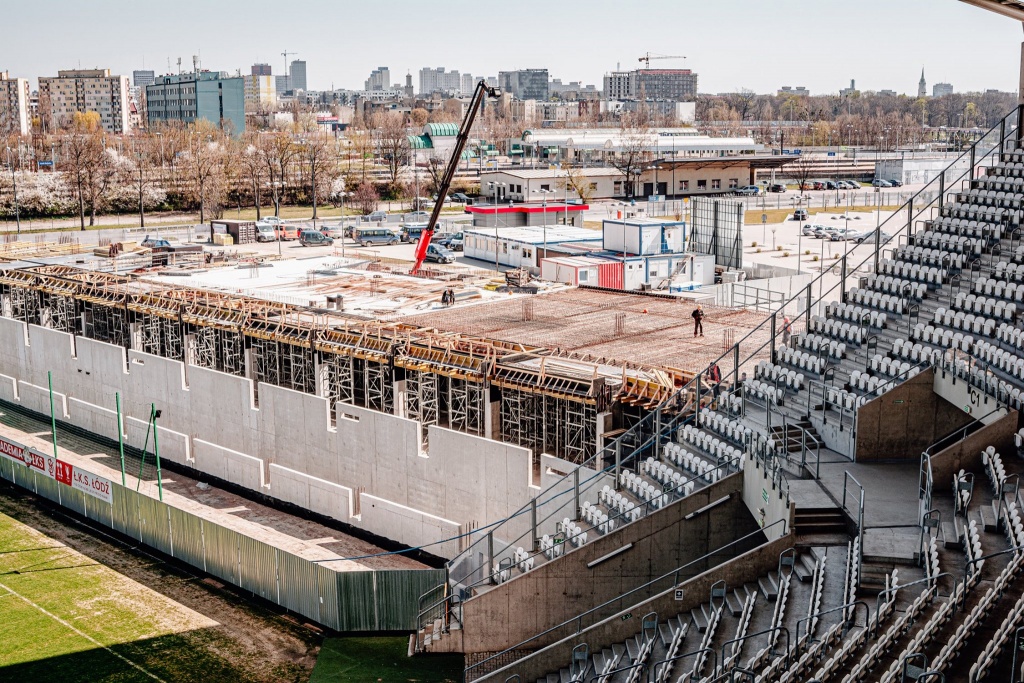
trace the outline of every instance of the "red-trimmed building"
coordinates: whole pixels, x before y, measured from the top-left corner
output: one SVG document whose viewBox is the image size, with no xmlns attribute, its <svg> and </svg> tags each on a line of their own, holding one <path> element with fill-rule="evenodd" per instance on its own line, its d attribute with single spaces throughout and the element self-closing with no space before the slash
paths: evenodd
<svg viewBox="0 0 1024 683">
<path fill-rule="evenodd" d="M 466 211 L 473 215 L 473 227 L 534 227 L 564 225 L 583 227 L 583 213 L 590 208 L 587 204 L 560 203 L 534 204 L 510 204 L 472 205 L 466 207 Z"/>
</svg>

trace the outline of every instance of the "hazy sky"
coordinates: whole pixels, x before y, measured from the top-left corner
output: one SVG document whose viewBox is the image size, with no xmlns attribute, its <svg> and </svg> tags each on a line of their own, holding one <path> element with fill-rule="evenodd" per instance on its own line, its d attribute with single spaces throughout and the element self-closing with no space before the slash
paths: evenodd
<svg viewBox="0 0 1024 683">
<path fill-rule="evenodd" d="M 175 0 L 160 2 L 149 0 L 37 0 L 30 2 L 5 1 L 0 49 L 0 69 L 35 82 L 39 75 L 56 75 L 57 69 L 106 67 L 129 76 L 133 69 L 175 70 L 178 56 L 191 68 L 191 55 L 200 53 L 203 69 L 248 72 L 251 63 L 269 61 L 276 75 L 283 72 L 285 48 L 307 62 L 309 89 L 361 88 L 372 68 L 388 65 L 396 82 L 424 67 L 442 66 L 480 76 L 518 68 L 548 67 L 551 77 L 601 86 L 601 75 L 616 68 L 633 69 L 644 52 L 685 56 L 689 59 L 652 62 L 652 67 L 691 68 L 700 74 L 700 92 L 717 93 L 745 88 L 772 93 L 782 85 L 806 86 L 814 93 L 836 92 L 854 78 L 860 90 L 892 89 L 915 94 L 922 65 L 929 84 L 951 82 L 957 90 L 1017 89 L 1022 33 L 1019 23 L 953 0 L 650 0 L 639 2 L 619 0 L 517 0 L 513 2 L 378 0 L 374 2 L 346 0 Z"/>
</svg>

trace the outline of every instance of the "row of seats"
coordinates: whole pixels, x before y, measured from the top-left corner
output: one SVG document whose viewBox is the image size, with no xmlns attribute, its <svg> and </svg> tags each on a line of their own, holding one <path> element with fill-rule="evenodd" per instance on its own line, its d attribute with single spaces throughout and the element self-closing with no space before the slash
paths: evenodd
<svg viewBox="0 0 1024 683">
<path fill-rule="evenodd" d="M 909 361 L 903 361 L 879 354 L 875 354 L 870 361 L 870 367 L 872 371 L 876 372 L 889 377 L 905 377 L 914 376 L 909 374 L 917 366 Z"/>
<path fill-rule="evenodd" d="M 954 475 L 953 481 L 954 501 L 954 515 L 958 514 L 966 516 L 973 494 L 973 474 L 968 474 L 961 468 L 958 473 Z"/>
<path fill-rule="evenodd" d="M 989 374 L 986 370 L 975 366 L 962 359 L 957 359 L 944 366 L 958 377 L 963 378 L 975 386 L 1003 401 L 1013 408 L 1019 410 L 1024 410 L 1024 391 L 1021 387 Z"/>
<path fill-rule="evenodd" d="M 700 412 L 699 421 L 700 425 L 736 443 L 745 445 L 751 443 L 756 431 L 743 422 L 715 412 L 706 410 Z M 732 458 L 739 454 L 739 450 L 735 455 L 730 454 Z"/>
<path fill-rule="evenodd" d="M 719 407 L 730 414 L 737 415 L 742 415 L 744 412 L 744 403 L 742 395 L 736 392 L 732 392 L 721 396 L 719 400 Z"/>
<path fill-rule="evenodd" d="M 713 463 L 678 446 L 673 444 L 666 446 L 665 453 L 671 462 L 685 471 L 711 484 L 722 477 L 720 465 Z M 684 495 L 688 495 L 693 490 L 693 486 L 687 485 L 684 489 Z M 742 462 L 742 457 L 740 453 L 738 462 Z M 693 484 L 692 480 L 686 484 Z M 737 462 L 735 459 L 729 462 Z"/>
<path fill-rule="evenodd" d="M 799 334 L 792 338 L 792 344 L 793 348 L 802 348 L 816 353 L 820 352 L 834 359 L 841 359 L 845 356 L 847 348 L 845 344 L 817 334 Z"/>
<path fill-rule="evenodd" d="M 719 463 L 726 460 L 742 459 L 742 451 L 716 437 L 688 424 L 679 433 L 681 439 L 686 443 L 715 457 Z"/>
<path fill-rule="evenodd" d="M 827 364 L 825 359 L 806 351 L 802 352 L 795 348 L 783 347 L 777 353 L 778 360 L 783 363 L 796 367 L 811 373 L 820 374 L 823 372 Z M 846 347 L 845 343 L 830 340 L 830 343 L 835 346 L 834 351 L 839 352 L 845 353 Z M 810 335 L 823 339 L 820 335 Z"/>
<path fill-rule="evenodd" d="M 667 495 L 638 475 L 629 470 L 625 470 L 619 474 L 619 481 L 620 485 L 639 499 L 650 504 L 653 509 L 659 509 L 665 506 L 669 500 Z"/>
<path fill-rule="evenodd" d="M 617 523 L 615 518 L 608 515 L 598 507 L 588 501 L 584 501 L 581 506 L 581 518 L 603 534 L 607 534 L 615 530 Z"/>
<path fill-rule="evenodd" d="M 621 493 L 615 490 L 609 485 L 604 485 L 599 494 L 599 503 L 605 505 L 609 510 L 613 510 L 617 512 L 617 516 L 621 517 L 626 524 L 640 519 L 643 513 L 642 508 L 638 506 Z M 685 494 L 687 495 L 692 492 L 693 488 L 692 482 L 688 482 Z"/>
<path fill-rule="evenodd" d="M 1024 448 L 1024 428 L 1017 431 L 1014 435 L 1014 442 L 1016 447 L 1019 451 Z"/>
<path fill-rule="evenodd" d="M 988 446 L 982 453 L 982 460 L 985 471 L 989 479 L 996 496 L 1001 496 L 1001 492 L 1002 486 L 1006 478 L 1006 471 L 1000 455 L 993 446 Z"/>
<path fill-rule="evenodd" d="M 818 315 L 813 315 L 807 328 L 811 332 L 827 336 L 851 344 L 861 345 L 866 335 L 865 330 L 859 325 L 851 325 L 850 323 L 831 319 Z"/>
<path fill-rule="evenodd" d="M 554 539 L 547 534 L 543 534 L 540 540 L 540 548 L 542 553 L 550 560 L 560 556 L 563 552 L 564 546 L 562 543 L 556 543 Z"/>
<path fill-rule="evenodd" d="M 992 187 L 976 187 L 964 193 L 957 194 L 959 200 L 963 202 L 975 203 L 984 206 L 1015 208 L 1019 209 L 1024 201 L 1024 194 L 1016 191 L 1016 186 L 1012 186 L 1008 189 L 994 186 L 1003 184 L 998 181 L 991 181 Z"/>
<path fill-rule="evenodd" d="M 669 490 L 683 492 L 685 485 L 689 483 L 689 479 L 673 468 L 666 464 L 651 457 L 641 463 L 641 473 L 646 474 L 660 483 Z"/>
<path fill-rule="evenodd" d="M 867 324 L 873 327 L 881 329 L 886 328 L 887 318 L 886 314 L 871 310 L 868 308 L 848 303 L 836 302 L 829 302 L 826 306 L 826 315 L 830 317 L 847 321 L 858 324 Z"/>
<path fill-rule="evenodd" d="M 976 186 L 974 189 L 986 191 L 1007 192 L 1014 194 L 1020 193 L 1024 188 L 1024 180 L 1018 177 L 1000 175 L 993 172 L 991 175 L 987 174 L 980 177 L 974 181 Z"/>
<path fill-rule="evenodd" d="M 804 375 L 793 370 L 785 368 L 769 361 L 760 361 L 755 368 L 754 375 L 755 379 L 759 379 L 768 380 L 776 384 L 780 382 L 785 386 L 795 391 L 798 391 L 803 388 L 805 378 Z"/>
<path fill-rule="evenodd" d="M 877 610 L 870 618 L 866 628 L 861 631 L 857 638 L 847 639 L 843 647 L 828 660 L 817 677 L 822 681 L 828 681 L 839 666 L 843 666 L 859 645 L 863 643 L 867 633 L 875 633 L 894 611 L 899 586 L 898 567 L 886 578 L 886 586 Z M 867 673 L 879 658 L 885 654 L 905 631 L 912 618 L 916 616 L 916 611 L 912 614 L 905 613 L 886 628 L 859 660 L 856 664 L 851 667 L 842 679 L 842 683 L 858 683 L 865 678 Z M 931 590 L 925 589 L 921 595 L 931 595 Z M 851 645 L 851 641 L 861 641 L 856 645 Z"/>
<path fill-rule="evenodd" d="M 929 539 L 926 551 L 924 565 L 926 576 L 934 582 L 941 572 L 941 567 L 939 559 L 938 545 L 936 536 L 929 534 Z"/>
<path fill-rule="evenodd" d="M 1018 246 L 1010 255 L 1010 261 L 1019 264 L 1024 263 L 1024 246 Z"/>
<path fill-rule="evenodd" d="M 963 268 L 965 261 L 964 254 L 954 253 L 940 249 L 927 248 L 922 246 L 905 245 L 896 250 L 895 254 L 897 259 L 923 265 L 937 267 L 947 271 L 954 270 L 959 270 Z"/>
<path fill-rule="evenodd" d="M 964 550 L 969 564 L 967 568 L 969 573 L 977 573 L 981 571 L 983 560 L 981 560 L 983 554 L 977 520 L 971 519 L 968 523 L 967 528 L 967 532 L 964 536 L 963 541 Z"/>
<path fill-rule="evenodd" d="M 1024 523 L 1018 508 L 1016 502 L 1010 502 L 1007 507 L 1007 518 L 1005 521 L 1005 531 L 1009 544 L 1013 547 L 1024 548 Z M 1017 553 L 1024 552 L 1024 550 L 1018 550 Z"/>
<path fill-rule="evenodd" d="M 980 340 L 975 343 L 974 352 L 975 356 L 1000 369 L 1010 375 L 1024 381 L 1024 359 L 1018 353 L 1005 350 L 987 341 Z"/>
<path fill-rule="evenodd" d="M 846 576 L 843 605 L 851 605 L 849 614 L 852 614 L 853 608 L 852 604 L 856 599 L 857 590 L 860 584 L 861 559 L 860 554 L 860 536 L 854 536 L 852 541 L 848 545 Z"/>
<path fill-rule="evenodd" d="M 992 336 L 1000 321 L 977 314 L 950 310 L 941 307 L 935 310 L 934 323 L 975 334 L 980 334 L 986 336 Z"/>
<path fill-rule="evenodd" d="M 999 325 L 996 331 L 995 336 L 998 340 L 1024 353 L 1024 330 L 1007 323 L 1004 323 Z"/>
<path fill-rule="evenodd" d="M 1012 321 L 1016 316 L 1016 303 L 1008 303 L 998 299 L 974 294 L 960 292 L 955 298 L 953 308 L 959 310 L 989 317 L 993 317 L 1006 321 Z"/>
<path fill-rule="evenodd" d="M 958 349 L 964 351 L 968 351 L 973 348 L 974 338 L 968 334 L 923 323 L 917 323 L 911 333 L 911 338 L 914 340 L 939 346 L 948 349 Z"/>
<path fill-rule="evenodd" d="M 892 355 L 895 358 L 909 361 L 913 364 L 925 362 L 934 363 L 942 357 L 942 351 L 940 350 L 927 347 L 920 343 L 915 343 L 906 339 L 898 338 L 893 342 Z"/>
<path fill-rule="evenodd" d="M 980 256 L 982 252 L 982 242 L 968 237 L 952 235 L 928 230 L 923 230 L 916 233 L 913 237 L 913 245 L 927 248 L 936 249 L 967 255 Z"/>
<path fill-rule="evenodd" d="M 564 535 L 566 542 L 570 542 L 577 547 L 581 547 L 586 544 L 589 535 L 574 521 L 566 517 L 560 524 L 560 530 Z"/>
<path fill-rule="evenodd" d="M 999 261 L 995 263 L 993 271 L 993 277 L 999 280 L 1008 280 L 1019 283 L 1024 283 L 1024 264 L 1003 261 Z"/>
<path fill-rule="evenodd" d="M 980 278 L 974 282 L 972 290 L 974 294 L 990 296 L 1002 299 L 1006 299 L 1017 303 L 1024 302 L 1024 284 L 1019 285 L 1015 282 L 1003 282 L 1005 281 L 989 278 Z"/>
<path fill-rule="evenodd" d="M 876 394 L 880 395 L 891 386 L 891 380 L 870 375 L 865 372 L 855 371 L 851 371 L 849 385 L 853 388 L 863 393 Z"/>
<path fill-rule="evenodd" d="M 976 238 L 997 239 L 1001 238 L 1001 227 L 998 223 L 1001 209 L 996 207 L 972 207 L 968 205 L 956 205 L 949 207 L 950 216 L 933 219 L 924 223 L 933 231 Z M 953 217 L 959 215 L 965 217 Z"/>
<path fill-rule="evenodd" d="M 748 379 L 745 383 L 745 396 L 750 397 L 755 397 L 762 401 L 776 405 L 782 405 L 784 397 L 784 390 L 777 388 L 773 385 L 756 379 Z"/>
<path fill-rule="evenodd" d="M 869 398 L 843 389 L 829 388 L 826 394 L 826 398 L 827 406 L 837 410 L 844 408 L 847 410 L 853 410 L 860 407 L 868 402 Z"/>
<path fill-rule="evenodd" d="M 513 557 L 513 562 L 521 572 L 525 573 L 531 570 L 534 566 L 534 557 L 532 557 L 528 551 L 521 547 L 517 547 Z"/>
<path fill-rule="evenodd" d="M 936 267 L 925 266 L 913 263 L 887 259 L 880 262 L 878 273 L 884 275 L 889 275 L 909 280 L 917 281 L 932 285 L 941 286 L 944 280 L 944 274 L 942 270 Z"/>
<path fill-rule="evenodd" d="M 866 278 L 867 288 L 881 292 L 907 297 L 908 296 L 917 300 L 923 300 L 927 294 L 928 286 L 923 283 L 895 277 L 887 275 L 871 275 Z"/>
<path fill-rule="evenodd" d="M 979 655 L 975 663 L 969 671 L 969 681 L 980 681 L 987 675 L 990 668 L 995 663 L 1006 644 L 1024 617 L 1024 595 L 1022 595 L 1004 618 L 996 632 L 986 645 L 985 649 Z"/>
<path fill-rule="evenodd" d="M 892 313 L 901 315 L 905 309 L 905 300 L 899 295 L 886 294 L 872 290 L 861 289 L 854 287 L 847 292 L 847 300 L 857 304 L 883 310 Z"/>
</svg>

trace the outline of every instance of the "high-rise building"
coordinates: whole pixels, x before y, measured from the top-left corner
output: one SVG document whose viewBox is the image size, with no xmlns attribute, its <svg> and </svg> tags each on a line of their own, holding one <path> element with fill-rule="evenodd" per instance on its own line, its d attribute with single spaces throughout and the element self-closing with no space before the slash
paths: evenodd
<svg viewBox="0 0 1024 683">
<path fill-rule="evenodd" d="M 549 78 L 547 69 L 527 69 L 508 72 L 499 72 L 498 77 L 499 84 L 503 91 L 510 94 L 517 99 L 524 100 L 547 100 L 549 96 Z"/>
<path fill-rule="evenodd" d="M 246 105 L 254 107 L 261 105 L 272 105 L 276 103 L 277 98 L 275 78 L 271 75 L 249 75 L 244 77 L 244 100 Z"/>
<path fill-rule="evenodd" d="M 29 104 L 30 94 L 28 80 L 23 78 L 10 78 L 8 71 L 0 71 L 0 137 L 12 133 L 26 136 L 29 132 Z"/>
<path fill-rule="evenodd" d="M 471 94 L 474 90 L 476 86 L 476 82 L 471 73 L 463 73 L 461 77 L 461 85 L 460 89 L 463 94 Z"/>
<path fill-rule="evenodd" d="M 259 63 L 251 66 L 251 75 L 256 76 L 272 76 L 272 68 L 270 64 L 264 63 Z"/>
<path fill-rule="evenodd" d="M 155 72 L 151 70 L 136 70 L 132 72 L 132 85 L 136 88 L 143 88 L 154 83 L 155 81 Z"/>
<path fill-rule="evenodd" d="M 206 119 L 223 128 L 227 127 L 235 135 L 242 133 L 245 128 L 244 102 L 245 98 L 243 78 L 230 76 L 222 72 L 201 71 L 183 74 L 160 76 L 155 84 L 146 88 L 148 125 L 171 122 L 192 123 L 199 119 Z"/>
<path fill-rule="evenodd" d="M 435 68 L 422 68 L 419 73 L 419 92 L 422 96 L 437 92 L 442 93 L 453 91 L 460 91 L 462 86 L 461 77 L 459 72 L 454 70 L 446 72 L 444 67 L 439 67 Z"/>
<path fill-rule="evenodd" d="M 292 90 L 307 90 L 307 82 L 306 61 L 302 60 L 293 60 L 290 65 L 290 85 Z"/>
<path fill-rule="evenodd" d="M 918 94 L 918 98 L 927 98 L 927 85 L 925 77 L 924 69 L 922 68 L 921 76 L 919 82 Z"/>
<path fill-rule="evenodd" d="M 122 133 L 130 131 L 129 106 L 129 80 L 126 76 L 111 75 L 109 69 L 59 71 L 57 77 L 39 77 L 40 112 L 44 127 L 52 131 L 71 124 L 75 113 L 95 112 L 99 114 L 102 128 L 107 132 Z"/>
<path fill-rule="evenodd" d="M 604 91 L 606 99 L 636 99 L 640 98 L 658 100 L 693 101 L 696 97 L 698 82 L 698 75 L 688 69 L 642 69 L 633 71 L 617 71 L 604 75 Z"/>
<path fill-rule="evenodd" d="M 274 76 L 275 82 L 275 89 L 278 94 L 282 95 L 291 90 L 291 80 L 290 76 L 282 75 Z"/>
<path fill-rule="evenodd" d="M 933 85 L 932 95 L 937 98 L 952 94 L 954 91 L 952 84 L 946 83 L 937 83 Z"/>
<path fill-rule="evenodd" d="M 385 66 L 380 66 L 370 73 L 370 77 L 366 80 L 364 90 L 369 91 L 384 90 L 392 87 L 389 67 Z"/>
</svg>

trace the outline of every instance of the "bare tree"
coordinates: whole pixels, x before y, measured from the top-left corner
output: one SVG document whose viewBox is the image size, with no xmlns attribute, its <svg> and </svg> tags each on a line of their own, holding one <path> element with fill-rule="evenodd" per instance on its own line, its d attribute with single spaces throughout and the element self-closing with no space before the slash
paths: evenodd
<svg viewBox="0 0 1024 683">
<path fill-rule="evenodd" d="M 289 134 L 281 132 L 260 136 L 257 148 L 267 171 L 267 176 L 272 192 L 272 196 L 275 206 L 275 216 L 279 213 L 280 198 L 286 183 L 288 166 L 298 151 Z"/>
<path fill-rule="evenodd" d="M 365 215 L 371 213 L 377 209 L 379 200 L 379 195 L 375 186 L 371 183 L 367 181 L 363 181 L 357 187 L 353 194 L 353 202 L 360 212 Z"/>
<path fill-rule="evenodd" d="M 340 172 L 338 165 L 337 149 L 333 142 L 330 138 L 315 133 L 310 137 L 306 139 L 300 150 L 301 157 L 310 170 L 310 193 L 312 202 L 313 220 L 318 218 L 318 197 L 327 196 Z"/>
<path fill-rule="evenodd" d="M 62 137 L 60 146 L 61 164 L 63 177 L 70 185 L 78 201 L 80 229 L 85 231 L 85 208 L 87 192 L 87 180 L 92 174 L 92 168 L 101 163 L 104 153 L 100 138 L 93 133 L 82 131 L 74 131 Z"/>
<path fill-rule="evenodd" d="M 219 133 L 212 125 L 205 125 L 201 122 L 190 131 L 187 139 L 186 160 L 188 180 L 193 199 L 198 203 L 200 211 L 200 222 L 205 223 L 208 201 L 215 200 L 216 183 L 224 171 L 223 164 L 224 156 Z M 219 206 L 219 202 L 213 201 L 216 210 Z"/>
<path fill-rule="evenodd" d="M 632 197 L 635 193 L 635 188 L 639 178 L 651 158 L 649 130 L 646 126 L 637 122 L 634 116 L 623 115 L 620 132 L 622 140 L 622 147 L 615 155 L 610 158 L 609 163 L 624 174 L 626 182 L 626 197 Z"/>
<path fill-rule="evenodd" d="M 243 147 L 239 156 L 239 162 L 240 170 L 252 192 L 257 221 L 261 219 L 261 191 L 267 176 L 267 170 L 265 162 L 260 153 L 259 145 L 260 133 L 248 132 L 243 139 Z"/>
<path fill-rule="evenodd" d="M 144 204 L 146 189 L 156 183 L 153 173 L 154 168 L 159 162 L 159 149 L 154 149 L 155 140 L 151 137 L 139 135 L 133 139 L 129 157 L 125 158 L 120 170 L 125 179 L 130 182 L 137 193 L 140 227 L 145 227 Z"/>
<path fill-rule="evenodd" d="M 582 169 L 575 167 L 565 167 L 566 174 L 559 184 L 562 189 L 575 193 L 584 204 L 589 204 L 594 195 L 595 189 Z"/>
<path fill-rule="evenodd" d="M 803 194 L 807 188 L 808 182 L 817 165 L 808 155 L 801 154 L 793 161 L 786 165 L 787 173 L 798 181 L 800 193 Z"/>
<path fill-rule="evenodd" d="M 400 170 L 408 162 L 409 148 L 408 135 L 404 116 L 396 112 L 379 112 L 373 116 L 371 121 L 377 154 L 379 158 L 383 159 L 387 166 L 389 181 L 393 193 L 397 189 Z"/>
</svg>

